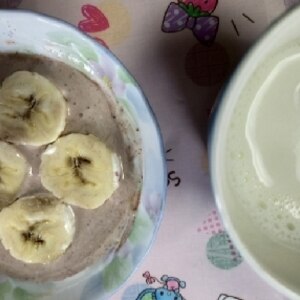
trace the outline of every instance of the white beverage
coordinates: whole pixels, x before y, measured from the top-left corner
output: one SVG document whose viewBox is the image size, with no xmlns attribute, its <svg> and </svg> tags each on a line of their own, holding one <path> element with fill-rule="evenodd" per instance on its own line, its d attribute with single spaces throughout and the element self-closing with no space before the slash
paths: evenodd
<svg viewBox="0 0 300 300">
<path fill-rule="evenodd" d="M 233 115 L 227 137 L 226 161 L 227 179 L 236 201 L 241 201 L 245 209 L 266 235 L 289 246 L 296 247 L 300 246 L 300 45 L 295 42 L 267 58 L 263 65 L 258 68 L 247 84 L 241 95 Z"/>
</svg>

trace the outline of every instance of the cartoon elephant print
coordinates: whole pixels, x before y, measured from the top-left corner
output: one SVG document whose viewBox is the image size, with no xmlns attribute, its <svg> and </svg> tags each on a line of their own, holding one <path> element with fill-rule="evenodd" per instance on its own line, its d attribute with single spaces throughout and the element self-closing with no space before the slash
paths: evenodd
<svg viewBox="0 0 300 300">
<path fill-rule="evenodd" d="M 183 300 L 182 296 L 177 292 L 168 290 L 169 289 L 161 288 L 156 288 L 158 289 L 153 288 L 149 288 L 141 292 L 136 300 Z"/>
<path fill-rule="evenodd" d="M 186 283 L 174 277 L 170 277 L 166 275 L 161 276 L 161 280 L 163 283 L 163 287 L 157 288 L 150 288 L 146 289 L 139 294 L 137 299 L 135 300 L 184 300 L 180 293 L 180 288 L 184 288 L 186 287 Z"/>
</svg>

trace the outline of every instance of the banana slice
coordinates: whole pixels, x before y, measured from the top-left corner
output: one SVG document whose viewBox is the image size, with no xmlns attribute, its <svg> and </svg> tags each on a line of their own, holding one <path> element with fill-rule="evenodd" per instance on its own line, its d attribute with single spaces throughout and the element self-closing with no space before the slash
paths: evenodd
<svg viewBox="0 0 300 300">
<path fill-rule="evenodd" d="M 56 140 L 65 127 L 65 122 L 67 111 L 66 103 L 62 94 L 49 80 L 39 74 L 26 71 L 19 71 L 14 73 L 3 81 L 0 93 L 0 138 L 18 144 L 24 144 L 36 146 L 47 144 Z"/>
<path fill-rule="evenodd" d="M 71 207 L 66 205 L 59 200 L 49 195 L 40 194 L 40 195 L 25 197 L 19 199 L 11 205 L 0 212 L 0 236 L 4 248 L 8 250 L 13 257 L 27 263 L 39 263 L 46 264 L 56 259 L 63 254 L 72 242 L 75 230 L 75 219 L 73 211 Z"/>
<path fill-rule="evenodd" d="M 27 173 L 29 172 L 29 167 L 27 162 L 25 158 L 19 153 L 15 147 L 0 140 L 0 209 L 10 204 L 13 200 L 15 196 L 19 191 L 23 183 Z"/>
<path fill-rule="evenodd" d="M 41 181 L 45 188 L 52 192 L 56 197 L 60 198 L 67 203 L 87 209 L 93 209 L 98 207 L 104 203 L 113 193 L 117 189 L 122 173 L 122 169 L 120 160 L 117 155 L 108 149 L 105 144 L 93 135 L 73 134 L 59 138 L 54 144 L 50 145 L 42 155 L 40 169 Z"/>
</svg>

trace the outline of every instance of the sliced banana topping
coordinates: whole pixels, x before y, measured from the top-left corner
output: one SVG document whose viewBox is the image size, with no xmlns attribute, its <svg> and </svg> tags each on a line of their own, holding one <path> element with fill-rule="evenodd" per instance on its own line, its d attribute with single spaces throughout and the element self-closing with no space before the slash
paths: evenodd
<svg viewBox="0 0 300 300">
<path fill-rule="evenodd" d="M 46 264 L 56 259 L 63 254 L 72 242 L 75 230 L 75 218 L 72 208 L 54 197 L 49 195 L 42 194 L 21 198 L 8 207 L 3 209 L 0 213 L 0 237 L 4 248 L 8 250 L 12 256 L 19 260 L 29 263 L 39 263 Z"/>
<path fill-rule="evenodd" d="M 26 176 L 29 171 L 29 167 L 27 162 L 23 155 L 17 151 L 15 147 L 5 142 L 0 141 L 0 209 L 10 204 L 14 199 L 14 198 L 21 188 L 22 185 Z"/>
<path fill-rule="evenodd" d="M 18 144 L 24 144 L 36 146 L 47 144 L 56 140 L 65 127 L 65 122 L 67 111 L 66 102 L 61 92 L 46 78 L 36 73 L 25 71 L 19 71 L 14 73 L 3 81 L 0 93 L 0 138 Z"/>
<path fill-rule="evenodd" d="M 56 197 L 60 198 L 67 203 L 87 209 L 93 209 L 98 207 L 104 203 L 113 193 L 118 187 L 122 172 L 121 162 L 117 155 L 114 153 L 103 143 L 96 137 L 92 135 L 76 134 L 74 133 L 60 138 L 53 144 L 49 146 L 42 155 L 41 160 L 40 173 L 42 183 L 46 189 L 52 192 Z"/>
</svg>

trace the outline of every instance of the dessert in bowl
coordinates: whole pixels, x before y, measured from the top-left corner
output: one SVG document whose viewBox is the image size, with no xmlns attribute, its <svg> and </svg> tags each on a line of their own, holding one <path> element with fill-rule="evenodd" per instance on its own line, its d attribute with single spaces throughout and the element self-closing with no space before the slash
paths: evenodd
<svg viewBox="0 0 300 300">
<path fill-rule="evenodd" d="M 12 295 L 17 291 L 43 299 L 96 299 L 108 297 L 132 272 L 148 250 L 155 235 L 162 215 L 166 186 L 164 154 L 158 126 L 146 99 L 136 82 L 123 66 L 108 50 L 67 23 L 44 16 L 24 11 L 9 11 L 1 10 L 0 15 L 1 112 L 0 117 L 0 159 L 3 163 L 2 174 L 3 183 L 0 188 L 1 258 L 0 264 L 1 284 Z"/>
</svg>

